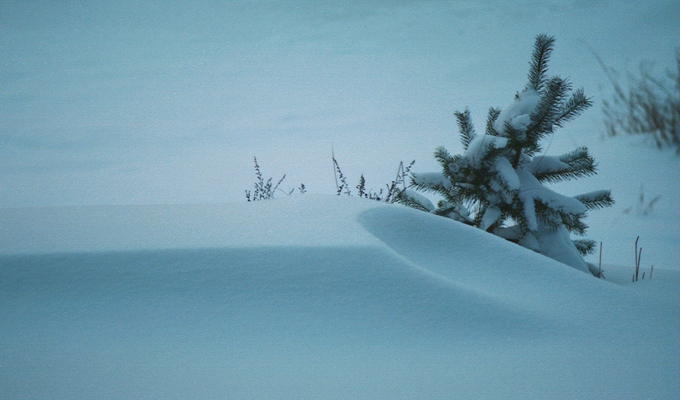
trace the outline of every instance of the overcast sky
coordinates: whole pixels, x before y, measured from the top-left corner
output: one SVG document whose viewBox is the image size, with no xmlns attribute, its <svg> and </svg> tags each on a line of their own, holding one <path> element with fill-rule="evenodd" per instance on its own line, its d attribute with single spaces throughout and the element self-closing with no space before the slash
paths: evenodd
<svg viewBox="0 0 680 400">
<path fill-rule="evenodd" d="M 87 204 L 174 203 L 243 201 L 254 180 L 252 157 L 257 156 L 266 176 L 288 174 L 283 187 L 293 188 L 303 181 L 311 192 L 332 193 L 335 187 L 330 155 L 333 150 L 353 184 L 363 172 L 371 185 L 380 186 L 392 177 L 400 160 L 416 160 L 415 170 L 434 169 L 433 149 L 440 144 L 459 152 L 453 112 L 468 107 L 481 128 L 489 106 L 504 107 L 524 85 L 534 36 L 545 32 L 558 38 L 550 72 L 568 77 L 593 97 L 597 105 L 558 136 L 551 148 L 558 152 L 599 139 L 603 130 L 600 103 L 611 91 L 593 52 L 614 68 L 635 71 L 642 60 L 654 60 L 659 68 L 673 66 L 675 48 L 680 45 L 680 3 L 676 1 L 311 1 L 186 1 L 101 1 L 1 1 L 0 11 L 0 206 Z"/>
</svg>

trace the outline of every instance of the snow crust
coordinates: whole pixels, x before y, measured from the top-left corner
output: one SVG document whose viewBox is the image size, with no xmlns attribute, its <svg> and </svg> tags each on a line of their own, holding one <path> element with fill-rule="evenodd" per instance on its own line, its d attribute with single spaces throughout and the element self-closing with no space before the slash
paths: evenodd
<svg viewBox="0 0 680 400">
<path fill-rule="evenodd" d="M 487 233 L 451 220 L 399 206 L 354 198 L 306 195 L 265 202 L 215 205 L 89 207 L 5 209 L 0 214 L 0 321 L 0 398 L 247 398 L 270 399 L 303 398 L 451 398 L 452 393 L 462 398 L 651 399 L 672 398 L 680 389 L 678 300 L 678 272 L 655 268 L 654 279 L 626 286 L 603 281 Z"/>
</svg>

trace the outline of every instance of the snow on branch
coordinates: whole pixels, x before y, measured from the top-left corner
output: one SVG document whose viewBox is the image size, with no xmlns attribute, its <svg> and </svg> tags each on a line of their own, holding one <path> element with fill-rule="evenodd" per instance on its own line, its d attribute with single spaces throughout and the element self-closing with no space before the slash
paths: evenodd
<svg viewBox="0 0 680 400">
<path fill-rule="evenodd" d="M 583 177 L 594 175 L 596 172 L 596 165 L 594 159 L 590 156 L 586 147 L 581 147 L 571 152 L 558 157 L 544 155 L 539 157 L 534 157 L 526 167 L 541 182 L 547 182 L 551 183 Z"/>
<path fill-rule="evenodd" d="M 412 173 L 412 180 L 416 187 L 432 191 L 437 191 L 441 189 L 450 189 L 452 185 L 451 181 L 445 178 L 443 174 L 439 172 L 433 172 L 429 173 Z"/>
<path fill-rule="evenodd" d="M 584 204 L 587 210 L 591 210 L 603 208 L 611 206 L 615 203 L 611 195 L 611 190 L 599 190 L 575 196 L 573 198 Z"/>
</svg>

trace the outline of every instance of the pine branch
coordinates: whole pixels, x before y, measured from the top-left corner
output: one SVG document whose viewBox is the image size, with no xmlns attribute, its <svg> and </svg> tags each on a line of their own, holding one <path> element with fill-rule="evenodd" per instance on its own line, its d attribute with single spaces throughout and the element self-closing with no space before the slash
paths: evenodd
<svg viewBox="0 0 680 400">
<path fill-rule="evenodd" d="M 560 160 L 570 166 L 571 170 L 564 173 L 561 179 L 569 179 L 590 176 L 596 174 L 596 165 L 594 158 L 589 153 L 587 147 L 583 146 L 569 153 L 563 155 L 559 157 Z"/>
<path fill-rule="evenodd" d="M 451 184 L 450 180 L 438 182 L 432 179 L 427 179 L 419 180 L 420 175 L 414 175 L 412 178 L 411 186 L 416 188 L 418 190 L 434 193 L 444 194 L 451 189 Z"/>
<path fill-rule="evenodd" d="M 543 93 L 534 112 L 531 116 L 532 123 L 528 126 L 526 132 L 527 140 L 535 144 L 543 137 L 552 133 L 555 120 L 559 117 L 566 96 L 570 88 L 570 84 L 564 80 L 558 77 L 551 77 L 547 82 Z"/>
<path fill-rule="evenodd" d="M 444 167 L 443 173 L 444 177 L 453 183 L 462 182 L 467 182 L 474 173 L 474 169 L 470 165 L 468 159 L 459 155 L 455 155 Z"/>
<path fill-rule="evenodd" d="M 582 220 L 586 213 L 578 214 L 573 214 L 557 209 L 546 204 L 539 199 L 535 199 L 535 209 L 536 217 L 541 221 L 539 223 L 556 230 L 561 224 L 570 232 L 582 236 L 584 235 L 588 227 Z"/>
<path fill-rule="evenodd" d="M 454 203 L 442 202 L 440 201 L 437 208 L 432 211 L 433 214 L 450 218 L 468 225 L 474 225 L 473 221 L 472 221 L 465 215 L 461 214 L 462 203 Z"/>
<path fill-rule="evenodd" d="M 577 89 L 564 104 L 559 116 L 555 120 L 553 123 L 556 126 L 561 127 L 563 123 L 573 119 L 592 105 L 592 101 L 585 96 L 583 89 Z"/>
<path fill-rule="evenodd" d="M 576 248 L 583 256 L 595 253 L 596 249 L 596 243 L 594 240 L 586 239 L 577 239 L 572 241 Z"/>
<path fill-rule="evenodd" d="M 440 146 L 435 151 L 435 159 L 438 161 L 442 168 L 442 177 L 445 181 L 440 184 L 438 184 L 434 190 L 445 196 L 449 189 L 450 191 L 453 185 L 461 180 L 460 171 L 461 167 L 466 168 L 460 164 L 465 160 L 460 155 L 452 156 L 444 147 Z M 417 181 L 417 179 L 412 179 L 413 183 Z"/>
<path fill-rule="evenodd" d="M 446 170 L 448 165 L 452 162 L 453 162 L 454 157 L 442 146 L 438 146 L 435 150 L 434 155 L 435 158 L 444 169 Z"/>
<path fill-rule="evenodd" d="M 529 155 L 531 155 L 539 150 L 534 148 L 533 143 L 528 142 L 525 131 L 514 128 L 510 122 L 506 121 L 504 125 L 504 130 L 508 138 L 508 148 L 512 149 L 513 153 L 511 161 L 512 168 L 516 168 L 519 164 L 521 160 L 522 153 Z"/>
<path fill-rule="evenodd" d="M 513 198 L 517 195 L 518 191 L 512 187 L 510 185 L 501 174 L 497 172 L 493 172 L 490 177 L 490 181 L 491 185 L 498 185 L 496 192 L 506 203 L 511 202 Z"/>
<path fill-rule="evenodd" d="M 395 197 L 395 202 L 424 212 L 429 212 L 433 211 L 409 195 L 406 190 L 401 190 Z"/>
<path fill-rule="evenodd" d="M 583 214 L 579 215 L 570 214 L 561 212 L 556 212 L 560 217 L 563 224 L 567 229 L 568 231 L 577 235 L 581 236 L 585 235 L 588 225 L 582 221 Z"/>
<path fill-rule="evenodd" d="M 578 200 L 585 205 L 587 210 L 592 210 L 599 209 L 612 206 L 615 203 L 611 195 L 611 191 L 607 190 L 600 190 L 602 191 L 597 191 L 574 196 L 574 198 Z"/>
<path fill-rule="evenodd" d="M 472 221 L 473 226 L 478 227 L 476 228 L 481 228 L 481 225 L 483 217 L 486 212 L 488 205 L 483 203 L 480 203 L 479 209 L 478 209 L 476 214 Z"/>
<path fill-rule="evenodd" d="M 468 108 L 464 112 L 460 112 L 456 111 L 454 114 L 456 117 L 461 137 L 461 139 L 464 150 L 467 150 L 469 144 L 475 134 L 474 126 L 472 122 L 470 112 Z"/>
<path fill-rule="evenodd" d="M 507 151 L 506 147 L 498 147 L 493 143 L 489 143 L 486 152 L 479 162 L 479 166 L 481 170 L 487 171 L 494 163 L 497 158 L 503 156 Z"/>
<path fill-rule="evenodd" d="M 596 164 L 593 157 L 589 155 L 587 147 L 581 147 L 571 152 L 563 155 L 557 158 L 563 164 L 562 168 L 553 169 L 545 168 L 541 168 L 540 165 L 544 158 L 546 159 L 546 163 L 550 163 L 551 157 L 546 157 L 535 158 L 532 173 L 537 179 L 541 183 L 547 182 L 552 183 L 584 177 L 591 176 L 596 174 Z"/>
<path fill-rule="evenodd" d="M 487 120 L 486 125 L 486 134 L 489 135 L 498 136 L 498 132 L 495 130 L 494 125 L 499 116 L 501 112 L 501 110 L 497 108 L 491 107 L 488 112 Z"/>
<path fill-rule="evenodd" d="M 573 151 L 562 155 L 559 158 L 559 160 L 569 165 L 577 165 L 582 166 L 590 164 L 594 164 L 594 159 L 589 155 L 587 147 L 581 146 Z"/>
<path fill-rule="evenodd" d="M 539 91 L 543 89 L 545 83 L 549 60 L 554 46 L 555 38 L 544 34 L 541 34 L 536 37 L 532 59 L 530 63 L 530 70 L 528 76 L 529 81 L 528 86 L 534 90 Z"/>
</svg>

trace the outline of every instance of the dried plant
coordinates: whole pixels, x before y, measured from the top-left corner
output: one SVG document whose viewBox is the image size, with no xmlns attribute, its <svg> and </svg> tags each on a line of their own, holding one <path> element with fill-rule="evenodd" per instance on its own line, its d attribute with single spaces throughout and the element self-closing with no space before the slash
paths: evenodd
<svg viewBox="0 0 680 400">
<path fill-rule="evenodd" d="M 605 115 L 606 132 L 610 136 L 616 136 L 620 134 L 637 134 L 650 136 L 658 148 L 671 147 L 680 155 L 680 48 L 676 52 L 676 71 L 667 70 L 665 76 L 656 77 L 653 73 L 653 65 L 649 63 L 641 63 L 639 71 L 639 77 L 627 72 L 627 86 L 621 83 L 621 78 L 616 70 L 605 65 L 603 61 L 596 55 L 598 61 L 604 70 L 614 89 L 614 95 L 612 99 L 603 101 L 603 111 Z"/>
</svg>

